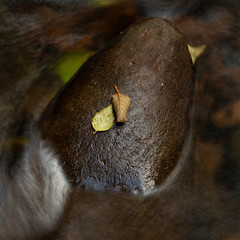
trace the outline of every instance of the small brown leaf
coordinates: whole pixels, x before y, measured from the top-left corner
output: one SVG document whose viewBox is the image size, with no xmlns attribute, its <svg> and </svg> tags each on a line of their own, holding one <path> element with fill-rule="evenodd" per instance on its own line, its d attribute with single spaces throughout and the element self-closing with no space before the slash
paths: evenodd
<svg viewBox="0 0 240 240">
<path fill-rule="evenodd" d="M 114 86 L 117 93 L 112 96 L 113 100 L 112 101 L 113 106 L 116 113 L 117 120 L 115 121 L 120 122 L 126 122 L 127 120 L 127 113 L 131 102 L 129 96 L 119 93 L 117 86 L 116 85 Z"/>
</svg>

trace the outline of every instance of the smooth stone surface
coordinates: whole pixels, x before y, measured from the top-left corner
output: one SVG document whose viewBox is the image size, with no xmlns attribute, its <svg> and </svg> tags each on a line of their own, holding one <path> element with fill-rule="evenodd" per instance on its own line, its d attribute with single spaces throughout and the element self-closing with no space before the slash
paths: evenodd
<svg viewBox="0 0 240 240">
<path fill-rule="evenodd" d="M 72 183 L 77 186 L 95 190 L 112 189 L 124 191 L 141 191 L 145 192 L 164 182 L 177 164 L 189 128 L 189 116 L 193 87 L 193 73 L 191 60 L 185 40 L 181 34 L 167 21 L 160 18 L 142 20 L 128 28 L 116 38 L 100 53 L 85 64 L 66 87 L 60 91 L 47 108 L 40 123 L 43 138 L 49 141 L 59 156 Z M 126 94 L 131 98 L 131 105 L 127 116 L 128 122 L 121 124 L 115 124 L 109 131 L 93 134 L 91 123 L 92 119 L 97 112 L 111 104 L 111 97 L 115 92 L 114 87 L 115 83 L 121 93 Z"/>
</svg>

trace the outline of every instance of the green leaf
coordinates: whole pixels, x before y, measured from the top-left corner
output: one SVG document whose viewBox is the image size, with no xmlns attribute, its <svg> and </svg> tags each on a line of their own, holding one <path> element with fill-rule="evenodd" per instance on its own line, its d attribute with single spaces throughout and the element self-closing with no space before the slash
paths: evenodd
<svg viewBox="0 0 240 240">
<path fill-rule="evenodd" d="M 188 45 L 188 47 L 192 60 L 193 64 L 194 64 L 197 58 L 203 53 L 206 48 L 206 45 L 204 45 L 197 47 L 193 47 L 190 45 Z"/>
<path fill-rule="evenodd" d="M 82 49 L 75 51 L 65 54 L 59 58 L 53 63 L 51 67 L 56 74 L 60 76 L 64 83 L 68 82 L 71 78 L 77 71 L 88 59 L 90 57 L 94 54 L 92 53 L 94 52 L 83 49 Z"/>
<path fill-rule="evenodd" d="M 96 113 L 96 114 L 92 120 L 92 125 L 95 130 L 94 134 L 99 131 L 105 131 L 109 130 L 112 126 L 114 121 L 113 109 L 112 104 L 107 107 L 101 110 L 100 112 Z"/>
</svg>

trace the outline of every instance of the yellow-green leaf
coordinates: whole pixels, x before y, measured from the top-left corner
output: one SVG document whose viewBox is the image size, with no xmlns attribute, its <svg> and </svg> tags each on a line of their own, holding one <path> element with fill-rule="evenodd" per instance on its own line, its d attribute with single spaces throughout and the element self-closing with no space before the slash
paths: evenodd
<svg viewBox="0 0 240 240">
<path fill-rule="evenodd" d="M 206 45 L 204 45 L 197 47 L 193 47 L 190 45 L 188 45 L 188 47 L 192 60 L 193 64 L 194 64 L 197 58 L 203 53 L 206 48 Z"/>
<path fill-rule="evenodd" d="M 65 54 L 59 58 L 52 64 L 51 68 L 56 74 L 60 76 L 64 83 L 68 82 L 71 78 L 77 71 L 88 59 L 90 57 L 94 54 L 94 52 L 86 50 L 87 49 L 81 49 L 68 53 Z"/>
<path fill-rule="evenodd" d="M 95 133 L 99 131 L 105 131 L 109 130 L 112 126 L 114 121 L 113 109 L 112 104 L 107 107 L 101 110 L 100 112 L 96 113 L 96 114 L 92 120 L 92 125 L 95 130 L 94 134 Z"/>
<path fill-rule="evenodd" d="M 118 0 L 93 0 L 89 3 L 91 3 L 91 5 L 93 5 L 97 7 L 100 7 L 107 6 L 115 4 L 119 2 Z"/>
</svg>

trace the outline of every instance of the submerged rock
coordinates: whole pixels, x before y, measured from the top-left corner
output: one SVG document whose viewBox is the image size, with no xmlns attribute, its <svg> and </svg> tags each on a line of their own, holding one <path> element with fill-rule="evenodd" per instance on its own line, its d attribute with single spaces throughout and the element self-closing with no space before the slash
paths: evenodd
<svg viewBox="0 0 240 240">
<path fill-rule="evenodd" d="M 116 38 L 102 51 L 86 63 L 66 86 L 60 91 L 49 105 L 42 117 L 40 124 L 43 138 L 47 140 L 58 154 L 71 181 L 75 185 L 89 189 L 112 189 L 124 191 L 147 191 L 164 182 L 178 162 L 189 127 L 189 110 L 191 102 L 193 87 L 193 73 L 191 60 L 185 40 L 181 34 L 166 20 L 158 18 L 142 20 L 128 28 Z M 132 101 L 127 116 L 128 122 L 121 124 L 115 123 L 109 131 L 93 134 L 91 123 L 92 119 L 96 113 L 111 104 L 111 96 L 115 94 L 114 85 L 117 85 L 120 92 L 129 96 Z"/>
</svg>

